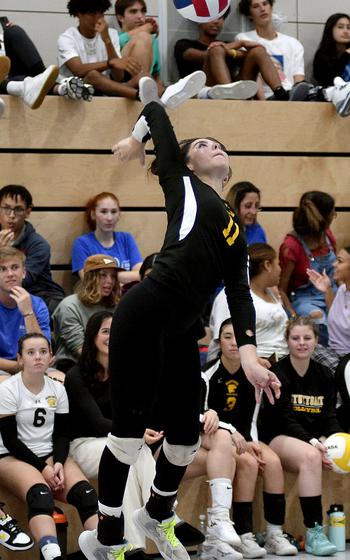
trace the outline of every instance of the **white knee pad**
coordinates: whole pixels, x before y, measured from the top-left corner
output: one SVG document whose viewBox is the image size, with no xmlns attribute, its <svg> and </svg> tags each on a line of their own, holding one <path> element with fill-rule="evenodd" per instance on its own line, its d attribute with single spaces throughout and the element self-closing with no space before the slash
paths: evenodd
<svg viewBox="0 0 350 560">
<path fill-rule="evenodd" d="M 196 453 L 200 446 L 200 436 L 198 440 L 195 444 L 190 446 L 169 444 L 165 438 L 163 444 L 163 450 L 166 457 L 171 464 L 178 466 L 185 466 L 189 465 L 192 461 Z"/>
<path fill-rule="evenodd" d="M 135 463 L 138 457 L 139 453 L 143 446 L 144 442 L 144 438 L 120 438 L 113 435 L 109 432 L 106 444 L 108 448 L 117 459 L 121 462 L 125 464 L 131 465 Z"/>
</svg>

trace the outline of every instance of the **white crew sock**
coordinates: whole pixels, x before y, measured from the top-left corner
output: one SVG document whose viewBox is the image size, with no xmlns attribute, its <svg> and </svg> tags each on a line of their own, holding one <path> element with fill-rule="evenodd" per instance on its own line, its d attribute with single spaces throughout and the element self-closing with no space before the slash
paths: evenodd
<svg viewBox="0 0 350 560">
<path fill-rule="evenodd" d="M 111 516 L 115 517 L 120 518 L 122 513 L 122 506 L 117 507 L 113 507 L 107 506 L 103 504 L 100 502 L 98 502 L 98 507 L 99 511 L 102 515 Z"/>
<path fill-rule="evenodd" d="M 209 480 L 209 485 L 211 493 L 212 501 L 212 509 L 217 508 L 224 508 L 230 510 L 232 503 L 232 484 L 230 479 L 226 478 L 218 478 Z"/>
<path fill-rule="evenodd" d="M 266 531 L 267 535 L 270 535 L 274 533 L 282 531 L 282 526 L 280 525 L 270 524 L 272 523 L 267 522 L 266 527 Z"/>
<path fill-rule="evenodd" d="M 22 81 L 9 81 L 6 87 L 7 93 L 14 96 L 19 96 L 19 97 L 23 96 L 24 88 L 24 82 Z"/>
<path fill-rule="evenodd" d="M 45 560 L 52 560 L 58 557 L 61 557 L 61 551 L 59 545 L 55 543 L 50 542 L 42 547 L 41 550 L 42 556 L 43 556 Z"/>
<path fill-rule="evenodd" d="M 199 92 L 197 95 L 197 98 L 200 99 L 208 99 L 209 97 L 209 92 L 211 88 L 207 86 L 204 86 Z"/>
</svg>

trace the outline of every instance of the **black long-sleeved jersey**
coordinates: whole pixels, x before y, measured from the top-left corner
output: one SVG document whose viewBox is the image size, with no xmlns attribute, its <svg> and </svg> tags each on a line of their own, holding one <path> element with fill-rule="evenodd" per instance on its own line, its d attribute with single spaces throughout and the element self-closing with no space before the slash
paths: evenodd
<svg viewBox="0 0 350 560">
<path fill-rule="evenodd" d="M 281 397 L 275 401 L 274 405 L 270 404 L 265 397 L 260 416 L 261 423 L 260 427 L 263 440 L 268 442 L 278 435 L 287 435 L 308 442 L 313 438 L 318 438 L 323 435 L 327 437 L 336 432 L 342 431 L 336 417 L 335 408 L 336 393 L 334 379 L 325 367 L 311 359 L 310 365 L 305 375 L 301 377 L 293 368 L 289 355 L 275 364 L 271 368 L 281 381 Z"/>
<path fill-rule="evenodd" d="M 205 385 L 202 389 L 203 409 L 212 409 L 217 412 L 220 421 L 232 426 L 242 434 L 248 442 L 257 438 L 256 426 L 254 424 L 254 413 L 256 405 L 254 388 L 247 379 L 241 366 L 233 375 L 229 373 L 219 358 L 202 373 L 202 379 Z"/>
<path fill-rule="evenodd" d="M 241 231 L 233 211 L 210 186 L 204 183 L 189 170 L 180 151 L 177 140 L 167 114 L 159 104 L 152 102 L 145 107 L 136 124 L 132 134 L 134 138 L 141 142 L 146 142 L 151 136 L 155 146 L 157 170 L 160 183 L 164 193 L 168 223 L 164 243 L 149 276 L 172 291 L 175 296 L 187 301 L 189 313 L 197 316 L 210 296 L 223 279 L 238 345 L 255 344 L 255 313 L 249 289 L 247 274 L 247 251 L 245 237 Z"/>
</svg>

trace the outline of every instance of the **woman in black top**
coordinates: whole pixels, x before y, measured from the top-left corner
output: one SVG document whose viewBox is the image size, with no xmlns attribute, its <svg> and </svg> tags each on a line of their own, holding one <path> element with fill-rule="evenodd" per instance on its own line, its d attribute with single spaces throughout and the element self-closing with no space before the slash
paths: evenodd
<svg viewBox="0 0 350 560">
<path fill-rule="evenodd" d="M 325 88 L 333 85 L 334 78 L 339 77 L 343 78 L 346 82 L 350 82 L 350 16 L 343 13 L 335 13 L 329 17 L 325 25 L 322 38 L 318 49 L 315 55 L 313 65 L 313 70 L 314 76 L 319 85 Z"/>
<path fill-rule="evenodd" d="M 285 470 L 297 473 L 300 501 L 306 527 L 306 551 L 316 555 L 332 555 L 337 549 L 326 538 L 322 530 L 322 506 L 321 502 L 322 484 L 322 468 L 331 469 L 331 464 L 326 454 L 326 449 L 322 442 L 324 438 L 341 431 L 335 413 L 335 383 L 333 378 L 325 367 L 310 358 L 317 343 L 317 329 L 310 318 L 300 316 L 289 320 L 287 325 L 286 336 L 290 354 L 272 366 L 281 382 L 281 398 L 273 408 L 267 403 L 263 410 L 262 423 L 262 431 L 265 440 L 278 455 Z"/>
<path fill-rule="evenodd" d="M 129 550 L 130 544 L 123 544 L 122 499 L 129 467 L 136 459 L 143 444 L 143 436 L 156 397 L 164 409 L 166 437 L 159 455 L 151 496 L 145 508 L 135 512 L 136 523 L 154 540 L 166 558 L 187 559 L 188 555 L 174 535 L 174 519 L 172 508 L 180 482 L 199 445 L 200 366 L 197 342 L 198 319 L 204 305 L 217 286 L 224 280 L 229 304 L 234 321 L 242 362 L 246 375 L 259 391 L 263 387 L 272 400 L 272 389 L 279 393 L 279 385 L 274 375 L 257 363 L 255 343 L 255 317 L 247 280 L 247 254 L 245 238 L 241 233 L 233 212 L 219 195 L 229 174 L 228 154 L 220 143 L 210 138 L 189 139 L 179 147 L 170 122 L 164 110 L 159 104 L 152 102 L 145 107 L 130 137 L 119 142 L 112 150 L 121 161 L 136 159 L 144 160 L 144 143 L 152 136 L 156 154 L 156 170 L 164 193 L 168 222 L 164 243 L 149 275 L 125 295 L 112 322 L 110 345 L 111 386 L 113 410 L 112 431 L 101 460 L 99 473 L 100 515 L 97 539 L 94 533 L 84 532 L 80 538 L 80 545 L 86 556 L 104 544 L 105 551 L 120 555 Z"/>
</svg>

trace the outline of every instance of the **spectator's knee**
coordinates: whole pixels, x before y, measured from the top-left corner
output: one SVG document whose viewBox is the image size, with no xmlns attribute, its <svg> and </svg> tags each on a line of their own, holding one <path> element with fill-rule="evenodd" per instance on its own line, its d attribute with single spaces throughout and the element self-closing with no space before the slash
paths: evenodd
<svg viewBox="0 0 350 560">
<path fill-rule="evenodd" d="M 135 44 L 141 44 L 145 47 L 152 47 L 152 38 L 150 34 L 150 33 L 144 31 L 140 31 L 131 39 L 129 43 L 131 46 Z"/>
<path fill-rule="evenodd" d="M 322 468 L 322 457 L 321 452 L 317 449 L 311 446 L 309 446 L 305 451 L 300 467 L 300 470 L 304 470 L 316 472 Z"/>
</svg>

